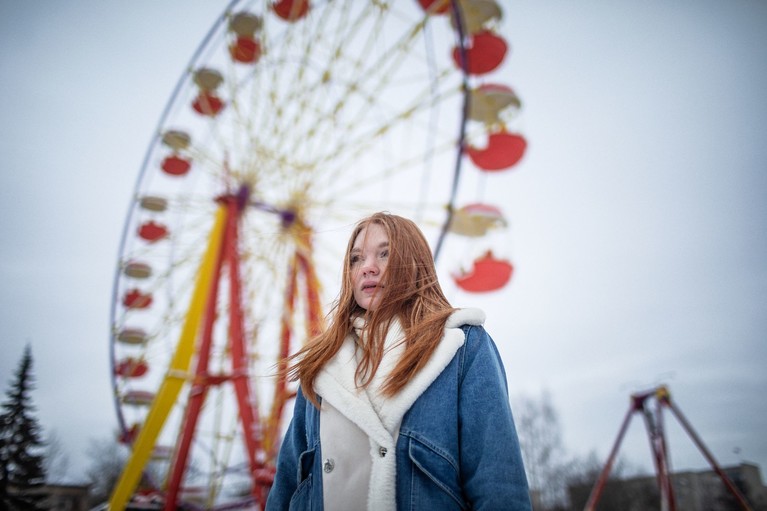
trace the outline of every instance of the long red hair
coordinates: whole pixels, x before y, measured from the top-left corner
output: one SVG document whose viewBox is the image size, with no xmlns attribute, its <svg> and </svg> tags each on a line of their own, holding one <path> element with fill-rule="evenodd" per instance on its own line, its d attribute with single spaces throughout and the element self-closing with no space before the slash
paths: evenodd
<svg viewBox="0 0 767 511">
<path fill-rule="evenodd" d="M 454 310 L 445 296 L 438 281 L 432 253 L 424 236 L 415 223 L 403 217 L 387 213 L 377 213 L 358 222 L 351 235 L 345 252 L 340 293 L 330 314 L 329 327 L 289 358 L 286 373 L 291 381 L 299 380 L 304 394 L 313 404 L 318 405 L 317 395 L 313 387 L 314 380 L 322 368 L 338 351 L 347 337 L 353 333 L 353 321 L 360 316 L 366 320 L 367 341 L 359 344 L 362 354 L 356 373 L 358 384 L 363 387 L 369 384 L 381 363 L 386 333 L 393 319 L 398 318 L 405 335 L 405 351 L 381 389 L 386 396 L 394 396 L 426 364 L 442 337 L 447 319 Z M 383 286 L 377 290 L 382 294 L 379 305 L 372 312 L 359 307 L 354 298 L 350 255 L 356 238 L 369 224 L 377 224 L 383 228 L 389 240 L 389 254 L 386 270 L 381 277 Z"/>
</svg>

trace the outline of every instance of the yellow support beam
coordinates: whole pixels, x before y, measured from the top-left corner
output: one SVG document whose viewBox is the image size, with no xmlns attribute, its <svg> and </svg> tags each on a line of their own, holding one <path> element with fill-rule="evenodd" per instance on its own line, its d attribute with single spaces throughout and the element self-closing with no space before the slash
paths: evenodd
<svg viewBox="0 0 767 511">
<path fill-rule="evenodd" d="M 194 290 L 177 346 L 166 375 L 155 398 L 145 421 L 133 446 L 131 455 L 111 496 L 108 510 L 113 511 L 122 511 L 134 492 L 144 469 L 172 407 L 178 396 L 189 372 L 199 328 L 209 294 L 211 284 L 221 252 L 227 213 L 226 205 L 222 205 L 217 211 L 214 225 L 211 231 L 207 248 L 200 266 Z"/>
</svg>

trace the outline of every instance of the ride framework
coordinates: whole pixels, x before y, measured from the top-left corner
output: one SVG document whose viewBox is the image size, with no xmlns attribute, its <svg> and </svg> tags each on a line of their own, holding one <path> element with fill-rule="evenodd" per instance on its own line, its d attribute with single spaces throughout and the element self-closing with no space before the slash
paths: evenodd
<svg viewBox="0 0 767 511">
<path fill-rule="evenodd" d="M 662 410 L 667 409 L 671 411 L 685 431 L 701 452 L 719 477 L 729 493 L 734 497 L 742 510 L 751 511 L 751 508 L 744 497 L 722 469 L 680 410 L 672 401 L 670 393 L 666 386 L 662 385 L 653 389 L 631 395 L 629 408 L 607 460 L 591 492 L 583 511 L 595 511 L 631 419 L 635 413 L 642 413 L 651 448 L 658 486 L 660 491 L 661 509 L 665 511 L 676 511 L 677 505 L 671 478 L 671 473 Z M 655 402 L 654 408 L 651 401 Z"/>
</svg>

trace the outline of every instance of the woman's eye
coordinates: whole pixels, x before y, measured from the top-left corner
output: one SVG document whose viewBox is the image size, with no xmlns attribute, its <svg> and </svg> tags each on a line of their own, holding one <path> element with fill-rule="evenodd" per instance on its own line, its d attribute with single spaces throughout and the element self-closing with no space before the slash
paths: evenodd
<svg viewBox="0 0 767 511">
<path fill-rule="evenodd" d="M 354 255 L 350 257 L 350 261 L 351 265 L 354 265 L 358 263 L 360 259 L 361 258 L 357 255 Z"/>
<path fill-rule="evenodd" d="M 379 255 L 379 257 L 383 259 L 383 258 L 387 258 L 389 254 L 389 251 L 387 250 L 383 250 Z"/>
</svg>

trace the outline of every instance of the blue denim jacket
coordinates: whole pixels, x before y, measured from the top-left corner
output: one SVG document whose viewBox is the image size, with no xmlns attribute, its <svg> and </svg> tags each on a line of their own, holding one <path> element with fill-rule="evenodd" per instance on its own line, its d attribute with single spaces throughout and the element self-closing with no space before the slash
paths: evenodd
<svg viewBox="0 0 767 511">
<path fill-rule="evenodd" d="M 482 326 L 464 325 L 465 341 L 448 366 L 415 402 L 403 419 L 397 440 L 396 499 L 397 510 L 496 510 L 527 511 L 531 509 L 526 478 L 509 402 L 505 372 L 495 344 Z M 278 459 L 276 477 L 267 501 L 266 510 L 295 510 L 318 511 L 323 509 L 322 479 L 319 411 L 299 391 L 295 404 L 294 415 L 284 439 Z"/>
</svg>

